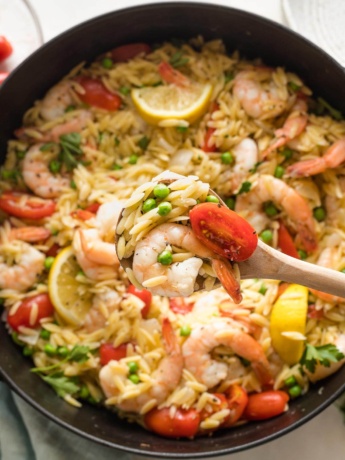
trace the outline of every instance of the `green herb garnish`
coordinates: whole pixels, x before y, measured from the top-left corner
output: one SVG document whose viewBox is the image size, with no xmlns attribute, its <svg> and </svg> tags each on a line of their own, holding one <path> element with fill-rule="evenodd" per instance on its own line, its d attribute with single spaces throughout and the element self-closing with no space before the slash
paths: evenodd
<svg viewBox="0 0 345 460">
<path fill-rule="evenodd" d="M 315 372 L 316 364 L 319 362 L 322 366 L 326 367 L 330 367 L 331 362 L 337 362 L 344 358 L 345 356 L 334 344 L 328 344 L 320 346 L 315 347 L 309 344 L 307 344 L 301 359 L 300 364 L 304 365 L 309 372 L 313 373 Z"/>
</svg>

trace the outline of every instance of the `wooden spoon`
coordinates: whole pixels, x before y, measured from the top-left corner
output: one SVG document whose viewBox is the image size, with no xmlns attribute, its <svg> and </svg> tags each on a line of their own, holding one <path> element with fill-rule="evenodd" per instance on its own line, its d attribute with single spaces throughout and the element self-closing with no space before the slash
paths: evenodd
<svg viewBox="0 0 345 460">
<path fill-rule="evenodd" d="M 280 280 L 285 282 L 298 284 L 337 296 L 345 298 L 345 274 L 332 269 L 326 268 L 313 264 L 288 256 L 264 243 L 259 238 L 257 248 L 249 259 L 238 263 L 241 279 L 250 279 L 255 278 Z M 168 171 L 166 171 L 159 176 L 157 176 L 158 182 L 168 184 L 182 176 Z M 126 259 L 121 259 L 120 263 L 124 269 L 128 268 L 132 268 L 133 256 Z M 204 289 L 203 281 L 203 277 L 197 276 L 195 291 Z M 226 206 L 223 200 L 210 188 L 209 193 L 217 197 L 221 205 Z M 215 283 L 214 288 L 218 288 L 221 283 Z M 121 211 L 119 222 L 122 215 Z"/>
</svg>

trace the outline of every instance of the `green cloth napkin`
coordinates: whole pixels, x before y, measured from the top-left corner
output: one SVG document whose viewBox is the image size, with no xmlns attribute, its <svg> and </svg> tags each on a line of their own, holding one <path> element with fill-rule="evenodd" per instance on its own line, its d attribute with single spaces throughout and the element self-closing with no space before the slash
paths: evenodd
<svg viewBox="0 0 345 460">
<path fill-rule="evenodd" d="M 132 456 L 114 449 L 99 445 L 72 433 L 46 418 L 11 391 L 7 385 L 1 382 L 0 387 L 0 460 L 63 460 L 67 459 L 78 460 L 132 460 Z"/>
</svg>

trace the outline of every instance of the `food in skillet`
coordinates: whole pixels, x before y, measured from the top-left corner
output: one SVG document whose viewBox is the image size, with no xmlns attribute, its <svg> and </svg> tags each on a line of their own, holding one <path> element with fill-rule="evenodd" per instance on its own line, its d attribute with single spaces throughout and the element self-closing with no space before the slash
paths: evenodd
<svg viewBox="0 0 345 460">
<path fill-rule="evenodd" d="M 249 221 L 263 241 L 293 256 L 338 270 L 345 270 L 344 211 L 344 157 L 345 121 L 325 101 L 315 99 L 299 77 L 281 68 L 267 68 L 259 60 L 248 62 L 236 53 L 228 57 L 220 40 L 205 43 L 199 38 L 187 43 L 166 43 L 154 49 L 145 44 L 130 44 L 109 52 L 89 66 L 80 65 L 54 87 L 24 115 L 23 123 L 9 142 L 7 158 L 1 170 L 0 294 L 10 335 L 35 367 L 31 370 L 47 382 L 65 401 L 77 406 L 83 403 L 101 404 L 163 436 L 192 437 L 232 427 L 238 423 L 275 417 L 288 409 L 288 399 L 303 397 L 312 383 L 336 371 L 344 362 L 345 300 L 297 285 L 254 279 L 241 282 L 242 303 L 235 304 L 223 288 L 169 299 L 135 287 L 121 268 L 114 247 L 115 228 L 122 208 L 135 191 L 165 170 L 193 177 L 210 186 L 233 210 Z M 138 216 L 147 210 L 139 207 Z"/>
</svg>

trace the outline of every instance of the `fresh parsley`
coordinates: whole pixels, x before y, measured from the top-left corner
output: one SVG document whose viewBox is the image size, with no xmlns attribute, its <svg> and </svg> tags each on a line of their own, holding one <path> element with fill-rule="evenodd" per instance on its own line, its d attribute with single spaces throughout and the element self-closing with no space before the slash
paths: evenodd
<svg viewBox="0 0 345 460">
<path fill-rule="evenodd" d="M 65 134 L 60 136 L 60 145 L 61 149 L 59 157 L 59 160 L 65 164 L 67 171 L 71 171 L 78 165 L 82 151 L 80 146 L 81 144 L 81 137 L 80 133 L 72 132 L 73 133 Z"/>
<path fill-rule="evenodd" d="M 67 361 L 82 363 L 86 362 L 88 360 L 89 356 L 88 356 L 90 351 L 89 347 L 81 345 L 75 345 L 68 353 L 64 359 L 57 363 L 53 364 L 49 366 L 41 367 L 36 367 L 31 369 L 31 372 L 37 373 L 48 372 L 58 368 L 64 363 L 69 362 Z"/>
<path fill-rule="evenodd" d="M 329 367 L 332 362 L 337 362 L 344 358 L 345 356 L 334 344 L 328 344 L 320 346 L 315 347 L 309 344 L 307 344 L 301 359 L 300 364 L 304 365 L 306 369 L 312 373 L 316 372 L 315 371 L 316 365 L 319 362 L 322 366 Z"/>
<path fill-rule="evenodd" d="M 51 386 L 61 398 L 69 394 L 73 394 L 77 393 L 80 389 L 79 385 L 75 384 L 75 379 L 69 378 L 59 373 L 51 375 L 43 376 L 40 377 Z"/>
<path fill-rule="evenodd" d="M 170 63 L 172 67 L 176 68 L 181 67 L 188 63 L 189 62 L 189 58 L 183 56 L 183 51 L 179 50 L 173 54 L 169 62 Z"/>
</svg>

